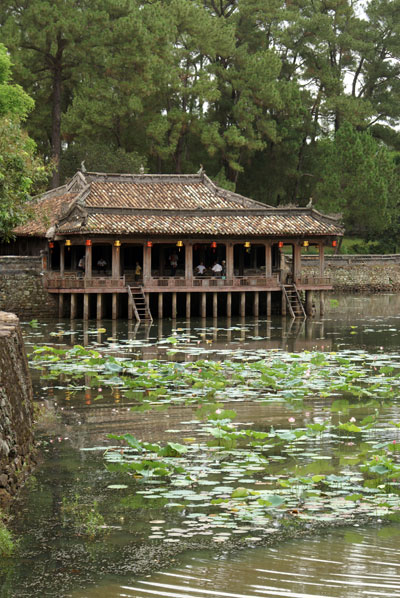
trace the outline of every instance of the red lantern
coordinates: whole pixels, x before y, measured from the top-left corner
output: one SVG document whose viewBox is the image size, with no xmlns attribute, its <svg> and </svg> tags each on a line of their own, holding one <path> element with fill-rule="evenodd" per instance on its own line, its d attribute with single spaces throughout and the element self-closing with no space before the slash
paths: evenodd
<svg viewBox="0 0 400 598">
<path fill-rule="evenodd" d="M 153 244 L 152 241 L 147 241 L 146 247 L 147 246 L 148 248 L 152 248 Z"/>
<path fill-rule="evenodd" d="M 214 240 L 211 244 L 211 247 L 213 250 L 214 253 L 216 248 L 217 248 L 217 244 Z"/>
<path fill-rule="evenodd" d="M 54 242 L 49 242 L 49 248 L 52 249 L 54 248 Z"/>
<path fill-rule="evenodd" d="M 89 239 L 87 239 L 86 242 L 86 246 L 88 246 L 88 247 L 92 246 L 92 241 Z"/>
<path fill-rule="evenodd" d="M 281 248 L 284 246 L 284 243 L 281 241 L 278 242 L 278 247 Z"/>
<path fill-rule="evenodd" d="M 337 240 L 333 240 L 332 243 L 332 247 L 337 247 Z"/>
</svg>

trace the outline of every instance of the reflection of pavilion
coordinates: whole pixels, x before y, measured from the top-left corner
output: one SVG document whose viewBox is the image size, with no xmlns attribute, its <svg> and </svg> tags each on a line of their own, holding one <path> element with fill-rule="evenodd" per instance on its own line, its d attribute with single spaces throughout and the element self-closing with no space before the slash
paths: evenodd
<svg viewBox="0 0 400 598">
<path fill-rule="evenodd" d="M 68 315 L 73 319 L 81 315 L 85 320 L 94 315 L 99 319 L 106 313 L 114 318 L 121 317 L 151 318 L 150 311 L 159 317 L 183 315 L 226 315 L 251 313 L 255 315 L 277 313 L 299 315 L 312 312 L 313 293 L 319 292 L 322 311 L 324 291 L 331 289 L 330 281 L 324 277 L 324 246 L 334 243 L 343 232 L 336 220 L 309 208 L 273 208 L 217 187 L 204 174 L 190 175 L 113 175 L 78 172 L 68 184 L 45 194 L 38 201 L 35 219 L 17 229 L 16 252 L 21 254 L 47 247 L 44 257 L 46 274 L 44 281 L 49 293 L 59 295 L 59 316 Z M 311 245 L 319 249 L 319 276 L 305 278 L 301 271 L 301 251 Z M 291 270 L 286 270 L 282 256 L 289 251 L 292 257 Z M 196 268 L 200 263 L 207 267 L 205 273 L 199 276 Z M 212 272 L 215 262 L 223 266 L 222 272 Z"/>
</svg>

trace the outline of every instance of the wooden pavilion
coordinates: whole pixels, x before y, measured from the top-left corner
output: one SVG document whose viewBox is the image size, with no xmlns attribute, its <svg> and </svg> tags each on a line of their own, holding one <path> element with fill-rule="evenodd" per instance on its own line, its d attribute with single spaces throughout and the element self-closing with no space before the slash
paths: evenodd
<svg viewBox="0 0 400 598">
<path fill-rule="evenodd" d="M 324 276 L 324 247 L 335 245 L 343 230 L 337 218 L 324 215 L 314 209 L 293 207 L 275 208 L 217 187 L 204 173 L 192 175 L 110 174 L 77 172 L 67 184 L 44 194 L 37 201 L 34 218 L 16 230 L 15 251 L 26 254 L 42 252 L 45 286 L 49 293 L 58 295 L 59 315 L 86 319 L 105 316 L 150 319 L 154 315 L 159 317 L 233 315 L 287 313 L 294 317 L 313 313 L 313 297 L 318 292 L 322 314 L 325 291 L 331 290 L 330 280 Z M 314 245 L 319 251 L 319 276 L 304 277 L 301 270 L 301 253 Z M 222 265 L 222 271 L 215 273 L 210 269 L 216 262 Z M 207 268 L 201 276 L 196 268 L 200 263 Z"/>
</svg>

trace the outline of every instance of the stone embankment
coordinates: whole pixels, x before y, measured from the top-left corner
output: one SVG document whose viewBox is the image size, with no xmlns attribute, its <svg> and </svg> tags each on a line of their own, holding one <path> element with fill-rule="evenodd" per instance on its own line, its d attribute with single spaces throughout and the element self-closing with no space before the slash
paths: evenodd
<svg viewBox="0 0 400 598">
<path fill-rule="evenodd" d="M 41 257 L 7 256 L 0 256 L 0 310 L 16 313 L 19 317 L 24 318 L 54 317 L 57 312 L 57 307 L 56 298 L 50 295 L 43 287 L 42 262 Z"/>
<path fill-rule="evenodd" d="M 5 507 L 21 485 L 34 464 L 33 409 L 33 394 L 23 340 L 17 316 L 10 313 L 0 312 L 0 508 Z"/>
</svg>

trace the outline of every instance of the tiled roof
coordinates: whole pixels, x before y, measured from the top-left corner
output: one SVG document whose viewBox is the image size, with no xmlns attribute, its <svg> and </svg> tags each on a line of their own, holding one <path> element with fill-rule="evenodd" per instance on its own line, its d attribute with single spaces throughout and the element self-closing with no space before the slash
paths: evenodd
<svg viewBox="0 0 400 598">
<path fill-rule="evenodd" d="M 14 229 L 14 233 L 18 236 L 35 236 L 44 237 L 49 228 L 55 225 L 60 215 L 71 203 L 76 197 L 78 193 L 71 193 L 66 191 L 66 187 L 62 187 L 46 193 L 30 204 L 33 216 L 25 224 L 21 225 Z"/>
<path fill-rule="evenodd" d="M 15 231 L 17 235 L 37 235 L 44 236 L 51 226 L 55 226 L 56 234 L 93 234 L 144 235 L 229 236 L 269 236 L 340 235 L 344 233 L 336 219 L 325 216 L 312 209 L 302 208 L 274 208 L 218 187 L 202 173 L 195 175 L 120 175 L 78 172 L 68 184 L 45 194 L 38 200 L 35 218 Z"/>
<path fill-rule="evenodd" d="M 136 234 L 141 235 L 175 235 L 198 236 L 207 235 L 226 236 L 268 236 L 285 235 L 289 236 L 308 235 L 334 235 L 343 234 L 336 222 L 327 222 L 310 213 L 310 210 L 300 209 L 291 214 L 276 213 L 269 211 L 264 215 L 259 214 L 217 215 L 208 214 L 200 215 L 190 215 L 183 213 L 171 215 L 165 214 L 156 214 L 146 215 L 138 213 L 132 214 L 125 214 L 91 213 L 84 224 L 66 222 L 59 229 L 60 233 L 104 234 L 108 233 L 122 235 Z"/>
</svg>

